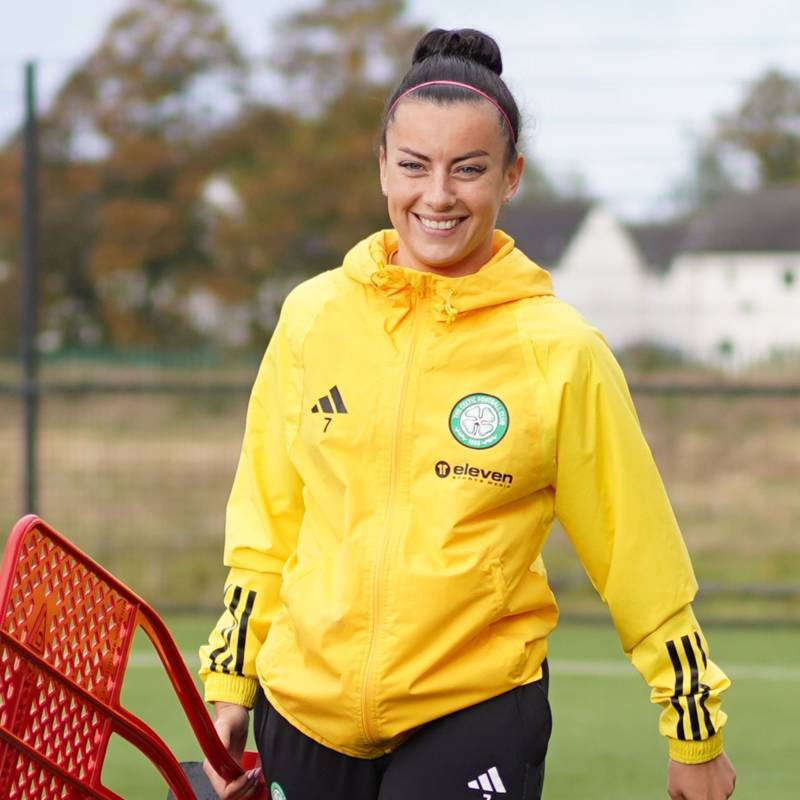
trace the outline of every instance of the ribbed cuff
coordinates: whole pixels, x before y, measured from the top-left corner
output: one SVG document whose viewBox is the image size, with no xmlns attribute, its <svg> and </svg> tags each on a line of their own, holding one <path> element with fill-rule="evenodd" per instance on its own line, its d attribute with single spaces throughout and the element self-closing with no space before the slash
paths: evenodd
<svg viewBox="0 0 800 800">
<path fill-rule="evenodd" d="M 259 689 L 259 683 L 257 679 L 216 673 L 210 673 L 205 676 L 204 683 L 204 698 L 207 703 L 219 701 L 232 703 L 252 709 Z"/>
<path fill-rule="evenodd" d="M 699 764 L 712 760 L 721 754 L 723 750 L 723 743 L 722 732 L 721 730 L 713 736 L 703 741 L 687 741 L 668 738 L 669 748 L 669 757 L 675 761 L 686 764 Z"/>
</svg>

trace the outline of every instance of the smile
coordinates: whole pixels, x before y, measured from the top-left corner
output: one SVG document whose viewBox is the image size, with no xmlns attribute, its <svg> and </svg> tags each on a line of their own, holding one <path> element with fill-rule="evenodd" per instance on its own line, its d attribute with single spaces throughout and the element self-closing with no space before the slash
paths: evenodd
<svg viewBox="0 0 800 800">
<path fill-rule="evenodd" d="M 427 218 L 414 214 L 417 218 L 426 229 L 443 231 L 452 230 L 466 218 L 458 218 L 442 220 L 439 220 Z"/>
</svg>

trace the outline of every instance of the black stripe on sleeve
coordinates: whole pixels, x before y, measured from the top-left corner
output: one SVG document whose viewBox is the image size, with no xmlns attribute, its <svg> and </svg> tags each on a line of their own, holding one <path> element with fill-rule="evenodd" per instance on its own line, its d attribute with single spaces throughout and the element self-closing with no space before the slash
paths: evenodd
<svg viewBox="0 0 800 800">
<path fill-rule="evenodd" d="M 671 703 L 678 715 L 677 730 L 677 738 L 680 740 L 686 740 L 684 725 L 684 710 L 680 703 L 680 698 L 683 693 L 683 669 L 674 641 L 670 640 L 665 643 L 672 663 L 676 678 L 674 694 L 671 698 Z"/>
<path fill-rule="evenodd" d="M 710 687 L 701 682 L 700 687 L 701 691 L 699 703 L 702 710 L 707 731 L 709 737 L 715 735 L 716 730 L 711 720 L 710 713 L 707 708 L 707 702 L 710 692 Z M 704 670 L 708 668 L 708 659 L 702 644 L 699 632 L 695 631 L 693 635 L 702 659 Z"/>
<path fill-rule="evenodd" d="M 323 413 L 329 414 L 333 413 L 333 407 L 331 404 L 330 399 L 326 396 L 322 396 L 324 397 L 319 398 L 319 404 L 322 409 Z"/>
<path fill-rule="evenodd" d="M 709 737 L 715 735 L 716 730 L 711 720 L 710 712 L 708 711 L 706 703 L 710 693 L 710 687 L 705 684 L 700 683 L 701 692 L 700 696 L 699 703 L 704 715 L 704 720 L 707 731 Z"/>
<path fill-rule="evenodd" d="M 696 703 L 696 697 L 700 691 L 699 686 L 699 675 L 697 662 L 691 640 L 689 636 L 683 635 L 681 639 L 690 669 L 690 692 L 687 698 L 687 702 L 692 729 L 692 738 L 696 741 L 700 741 L 702 738 L 700 730 L 698 713 Z"/>
<path fill-rule="evenodd" d="M 231 649 L 231 642 L 233 631 L 236 628 L 237 622 L 236 612 L 240 601 L 242 589 L 237 585 L 234 590 L 228 609 L 232 617 L 231 624 L 222 629 L 221 633 L 224 644 L 214 650 L 210 654 L 210 671 L 219 671 L 223 672 L 232 659 L 228 659 L 218 664 L 217 660 L 222 654 Z"/>
<path fill-rule="evenodd" d="M 230 665 L 233 660 L 233 655 L 229 655 L 220 663 L 220 671 L 230 673 L 229 669 Z"/>
<path fill-rule="evenodd" d="M 706 654 L 701 641 L 699 633 L 696 630 L 694 633 L 694 637 L 703 662 L 704 669 L 706 669 L 708 665 L 707 655 Z"/>
<path fill-rule="evenodd" d="M 243 669 L 245 653 L 245 648 L 249 619 L 252 612 L 256 596 L 256 591 L 249 590 L 247 596 L 245 607 L 240 621 L 237 642 L 236 660 L 233 673 L 243 677 Z"/>
</svg>

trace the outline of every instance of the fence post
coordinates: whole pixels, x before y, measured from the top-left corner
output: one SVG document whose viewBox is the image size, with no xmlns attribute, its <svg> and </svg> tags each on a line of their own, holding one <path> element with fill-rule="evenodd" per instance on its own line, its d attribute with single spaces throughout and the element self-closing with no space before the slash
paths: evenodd
<svg viewBox="0 0 800 800">
<path fill-rule="evenodd" d="M 36 115 L 36 65 L 29 61 L 25 65 L 24 78 L 25 114 L 21 179 L 22 183 L 21 256 L 23 391 L 23 404 L 25 445 L 24 513 L 37 513 L 37 430 L 39 397 L 37 335 L 38 267 L 38 211 L 38 129 Z"/>
</svg>

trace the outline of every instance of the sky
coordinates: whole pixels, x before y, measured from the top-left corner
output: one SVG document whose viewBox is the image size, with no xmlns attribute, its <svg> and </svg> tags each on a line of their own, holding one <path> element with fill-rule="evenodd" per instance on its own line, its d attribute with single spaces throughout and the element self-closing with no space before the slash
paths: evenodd
<svg viewBox="0 0 800 800">
<path fill-rule="evenodd" d="M 712 129 L 715 114 L 734 111 L 751 83 L 771 67 L 800 77 L 800 4 L 795 0 L 673 0 L 667 4 L 642 0 L 490 0 L 408 0 L 410 18 L 432 27 L 474 27 L 494 35 L 503 50 L 504 77 L 520 103 L 526 125 L 525 153 L 564 185 L 579 177 L 587 190 L 629 221 L 666 217 L 672 210 L 674 188 L 690 171 L 692 152 L 698 141 Z M 0 0 L 4 6 L 0 24 L 0 138 L 6 135 L 20 119 L 22 63 L 33 58 L 40 66 L 40 108 L 45 106 L 71 68 L 97 44 L 107 23 L 129 0 L 28 0 L 24 3 Z M 309 0 L 217 0 L 217 4 L 245 52 L 260 57 L 274 44 L 271 28 L 278 16 L 309 4 Z"/>
</svg>

